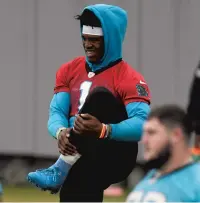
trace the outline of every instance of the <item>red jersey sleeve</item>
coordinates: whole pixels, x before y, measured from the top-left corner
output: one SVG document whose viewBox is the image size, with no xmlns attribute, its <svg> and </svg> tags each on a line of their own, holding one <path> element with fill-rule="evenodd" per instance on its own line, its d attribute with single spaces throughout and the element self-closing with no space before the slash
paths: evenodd
<svg viewBox="0 0 200 203">
<path fill-rule="evenodd" d="M 122 99 L 124 104 L 127 105 L 128 103 L 135 102 L 145 102 L 149 104 L 150 104 L 150 91 L 148 86 L 143 76 L 139 73 L 133 69 L 128 67 L 125 70 L 122 74 L 121 73 L 120 80 L 118 80 L 117 91 L 120 96 Z"/>
<path fill-rule="evenodd" d="M 70 83 L 76 73 L 77 72 L 73 70 L 80 64 L 80 63 L 84 61 L 85 63 L 85 57 L 78 57 L 62 65 L 61 66 L 57 71 L 56 74 L 56 80 L 54 89 L 54 93 L 63 92 L 70 92 Z"/>
<path fill-rule="evenodd" d="M 61 66 L 57 71 L 56 74 L 56 80 L 55 82 L 54 93 L 63 92 L 69 92 L 69 83 L 71 79 L 70 78 L 71 73 L 70 72 L 70 66 L 72 65 L 73 61 L 69 61 L 71 62 L 68 62 L 62 65 Z"/>
</svg>

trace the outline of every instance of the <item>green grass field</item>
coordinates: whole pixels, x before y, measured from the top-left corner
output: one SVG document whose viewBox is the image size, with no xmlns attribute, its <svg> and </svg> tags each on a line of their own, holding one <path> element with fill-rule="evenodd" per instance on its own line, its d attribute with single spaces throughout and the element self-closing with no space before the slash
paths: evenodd
<svg viewBox="0 0 200 203">
<path fill-rule="evenodd" d="M 6 202 L 58 202 L 59 200 L 58 195 L 54 195 L 50 194 L 47 192 L 40 191 L 39 189 L 32 187 L 17 187 L 5 186 L 4 188 L 4 192 L 3 201 Z M 122 202 L 125 200 L 126 196 L 125 194 L 124 196 L 117 198 L 104 198 L 104 201 L 107 202 Z"/>
</svg>

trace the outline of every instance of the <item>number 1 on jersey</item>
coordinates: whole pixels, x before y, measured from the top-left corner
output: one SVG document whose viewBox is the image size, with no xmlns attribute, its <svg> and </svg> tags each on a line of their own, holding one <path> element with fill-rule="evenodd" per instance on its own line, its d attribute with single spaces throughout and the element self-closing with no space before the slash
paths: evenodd
<svg viewBox="0 0 200 203">
<path fill-rule="evenodd" d="M 79 112 L 85 102 L 86 99 L 89 93 L 92 83 L 91 81 L 83 81 L 85 82 L 81 83 L 80 88 L 80 94 L 79 105 L 78 110 Z"/>
</svg>

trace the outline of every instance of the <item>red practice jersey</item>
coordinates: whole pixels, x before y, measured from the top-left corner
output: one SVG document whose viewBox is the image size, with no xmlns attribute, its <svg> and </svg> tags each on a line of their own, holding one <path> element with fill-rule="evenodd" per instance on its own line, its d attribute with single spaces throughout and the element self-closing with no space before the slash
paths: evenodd
<svg viewBox="0 0 200 203">
<path fill-rule="evenodd" d="M 56 84 L 54 89 L 54 93 L 63 92 L 69 92 L 71 100 L 70 117 L 76 115 L 83 105 L 88 94 L 96 87 L 105 87 L 110 91 L 126 105 L 132 102 L 143 102 L 150 103 L 150 92 L 148 86 L 145 81 L 143 76 L 135 70 L 127 63 L 123 60 L 115 65 L 104 70 L 91 77 L 87 69 L 85 57 L 79 57 L 71 61 L 62 65 L 58 70 L 56 76 Z"/>
</svg>

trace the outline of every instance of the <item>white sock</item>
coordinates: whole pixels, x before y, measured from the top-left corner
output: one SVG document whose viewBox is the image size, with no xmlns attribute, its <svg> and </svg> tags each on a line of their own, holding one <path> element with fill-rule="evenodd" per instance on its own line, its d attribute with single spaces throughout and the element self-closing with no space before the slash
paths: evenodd
<svg viewBox="0 0 200 203">
<path fill-rule="evenodd" d="M 71 165 L 72 165 L 82 156 L 78 153 L 74 155 L 69 155 L 65 156 L 61 154 L 59 158 L 60 158 L 65 162 Z"/>
</svg>

